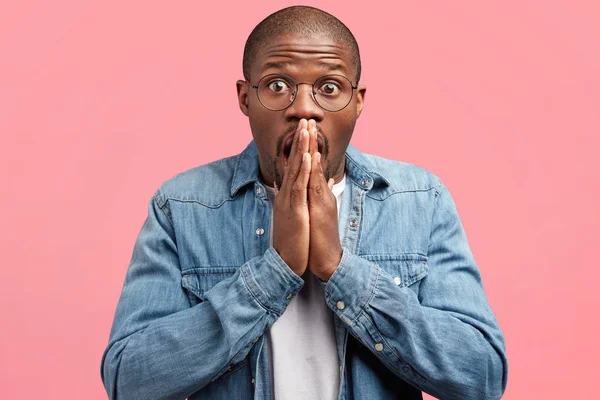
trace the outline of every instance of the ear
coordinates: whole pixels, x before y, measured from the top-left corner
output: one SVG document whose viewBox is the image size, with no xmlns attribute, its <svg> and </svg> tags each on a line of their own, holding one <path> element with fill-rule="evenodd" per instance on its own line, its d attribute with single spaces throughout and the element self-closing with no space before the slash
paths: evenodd
<svg viewBox="0 0 600 400">
<path fill-rule="evenodd" d="M 248 116 L 248 96 L 249 84 L 245 81 L 239 79 L 236 83 L 238 100 L 239 106 L 244 115 Z"/>
<path fill-rule="evenodd" d="M 366 94 L 367 89 L 365 85 L 359 85 L 357 89 L 357 99 L 356 106 L 357 114 L 357 118 L 359 117 L 362 111 L 364 103 L 364 99 Z"/>
</svg>

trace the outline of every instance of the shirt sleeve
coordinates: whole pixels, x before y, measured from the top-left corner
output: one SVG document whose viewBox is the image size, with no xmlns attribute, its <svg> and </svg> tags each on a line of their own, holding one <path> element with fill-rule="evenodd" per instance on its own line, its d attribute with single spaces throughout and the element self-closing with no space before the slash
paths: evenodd
<svg viewBox="0 0 600 400">
<path fill-rule="evenodd" d="M 452 197 L 446 188 L 440 183 L 436 195 L 428 252 L 426 260 L 428 271 L 419 281 L 418 292 L 407 286 L 398 286 L 398 279 L 376 264 L 344 250 L 340 264 L 325 286 L 325 296 L 328 305 L 344 323 L 351 334 L 374 353 L 381 362 L 396 375 L 423 391 L 438 398 L 449 399 L 496 399 L 502 397 L 507 381 L 507 365 L 504 338 L 486 298 L 479 271 L 471 252 Z"/>
<path fill-rule="evenodd" d="M 205 300 L 192 307 L 182 286 L 182 278 L 173 226 L 164 210 L 159 206 L 155 195 L 150 203 L 148 215 L 136 242 L 115 315 L 107 347 L 102 355 L 101 376 L 109 399 L 163 399 L 184 398 L 199 390 L 243 360 L 261 335 L 274 323 L 305 282 L 291 270 L 271 246 L 263 256 L 253 258 L 241 266 L 236 273 L 220 282 L 205 293 Z"/>
</svg>

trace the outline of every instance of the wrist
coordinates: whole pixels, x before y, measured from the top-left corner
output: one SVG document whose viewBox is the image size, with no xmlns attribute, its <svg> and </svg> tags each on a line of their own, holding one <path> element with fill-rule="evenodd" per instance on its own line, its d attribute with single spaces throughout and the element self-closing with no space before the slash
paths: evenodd
<svg viewBox="0 0 600 400">
<path fill-rule="evenodd" d="M 336 254 L 337 258 L 331 260 L 328 264 L 328 268 L 324 268 L 320 270 L 319 274 L 314 274 L 323 282 L 327 282 L 335 272 L 341 261 L 343 252 L 343 251 L 340 245 L 339 251 L 336 251 L 331 254 Z"/>
</svg>

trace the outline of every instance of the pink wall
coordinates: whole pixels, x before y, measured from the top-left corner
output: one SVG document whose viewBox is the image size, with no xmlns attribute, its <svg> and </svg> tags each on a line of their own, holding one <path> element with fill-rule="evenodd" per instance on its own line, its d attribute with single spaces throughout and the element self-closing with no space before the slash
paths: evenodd
<svg viewBox="0 0 600 400">
<path fill-rule="evenodd" d="M 200 4 L 196 1 L 162 2 L 4 2 L 0 7 L 0 157 L 2 226 L 0 233 L 0 316 L 0 398 L 106 398 L 100 379 L 100 362 L 134 242 L 145 216 L 148 200 L 160 183 L 180 171 L 242 150 L 251 138 L 247 122 L 237 107 L 234 82 L 241 77 L 241 55 L 248 32 L 267 14 L 291 2 L 272 1 Z M 444 2 L 403 1 L 394 6 L 374 2 L 318 1 L 311 3 L 339 16 L 353 30 L 362 48 L 364 82 L 368 87 L 364 112 L 352 141 L 360 150 L 418 164 L 441 176 L 454 195 L 491 304 L 506 335 L 510 370 L 506 399 L 591 398 L 598 378 L 598 288 L 600 273 L 591 247 L 598 239 L 600 96 L 599 3 L 517 0 Z"/>
</svg>

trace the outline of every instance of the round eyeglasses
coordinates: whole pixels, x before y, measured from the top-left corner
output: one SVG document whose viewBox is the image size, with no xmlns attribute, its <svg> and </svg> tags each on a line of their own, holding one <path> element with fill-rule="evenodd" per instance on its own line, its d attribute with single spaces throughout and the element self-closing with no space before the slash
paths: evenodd
<svg viewBox="0 0 600 400">
<path fill-rule="evenodd" d="M 352 100 L 354 90 L 359 86 L 353 86 L 350 80 L 344 76 L 335 74 L 323 76 L 319 78 L 313 83 L 309 83 L 297 82 L 289 76 L 282 74 L 270 74 L 261 78 L 256 86 L 248 82 L 250 86 L 256 89 L 259 102 L 266 108 L 273 111 L 281 111 L 291 106 L 297 97 L 298 87 L 303 84 L 311 85 L 312 89 L 312 96 L 315 102 L 323 109 L 330 112 L 335 112 L 343 110 Z"/>
</svg>

